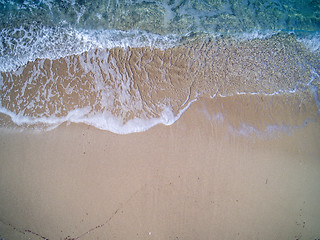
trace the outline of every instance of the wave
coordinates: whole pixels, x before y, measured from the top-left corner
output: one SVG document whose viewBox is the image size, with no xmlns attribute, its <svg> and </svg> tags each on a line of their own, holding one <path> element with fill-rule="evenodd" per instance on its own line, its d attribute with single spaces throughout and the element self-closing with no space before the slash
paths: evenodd
<svg viewBox="0 0 320 240">
<path fill-rule="evenodd" d="M 150 47 L 162 49 L 173 47 L 179 42 L 180 36 L 172 34 L 163 36 L 155 34 L 134 30 L 130 31 L 112 30 L 84 30 L 60 26 L 54 27 L 50 27 L 34 25 L 29 25 L 11 29 L 2 29 L 0 33 L 0 71 L 5 72 L 15 70 L 19 67 L 37 59 L 50 59 L 50 60 L 62 58 L 71 55 L 77 55 L 91 50 L 100 48 L 107 49 L 111 49 L 117 47 L 125 48 L 132 47 Z"/>
<path fill-rule="evenodd" d="M 160 35 L 138 30 L 125 31 L 112 29 L 108 30 L 94 30 L 78 29 L 68 26 L 63 26 L 47 27 L 43 25 L 22 25 L 18 28 L 5 28 L 0 31 L 0 72 L 6 72 L 16 70 L 17 68 L 37 59 L 57 59 L 72 55 L 78 55 L 96 49 L 129 48 L 146 47 L 162 49 L 172 48 L 183 44 L 187 41 L 199 41 L 218 39 L 224 36 L 229 36 L 236 40 L 246 41 L 257 39 L 265 39 L 281 33 L 280 29 L 276 31 L 272 30 L 243 32 L 224 35 L 219 33 L 199 32 L 190 32 L 182 35 L 174 34 Z M 302 34 L 299 32 L 296 33 L 291 31 L 290 33 L 296 36 L 297 40 L 305 45 L 311 51 L 320 53 L 320 37 L 319 32 L 311 32 Z"/>
<path fill-rule="evenodd" d="M 80 54 L 72 54 L 64 57 L 37 59 L 13 70 L 1 73 L 0 89 L 1 101 L 1 112 L 9 116 L 18 125 L 40 125 L 46 128 L 53 128 L 64 122 L 81 122 L 106 130 L 123 134 L 133 132 L 144 131 L 157 124 L 162 123 L 168 125 L 174 123 L 189 106 L 200 97 L 229 96 L 242 94 L 271 95 L 298 94 L 306 89 L 313 89 L 314 98 L 318 104 L 319 74 L 319 58 L 317 54 L 308 50 L 291 34 L 279 33 L 244 40 L 221 36 L 211 38 L 204 34 L 188 35 L 187 39 L 179 38 L 178 45 L 175 39 L 163 48 L 161 44 L 156 48 L 154 43 L 146 47 L 146 41 L 137 41 L 136 46 L 106 48 L 102 46 L 92 48 Z M 117 41 L 111 40 L 112 45 Z M 156 36 L 163 40 L 162 36 Z"/>
<path fill-rule="evenodd" d="M 317 17 L 319 9 L 310 2 L 301 5 L 301 1 L 231 1 L 152 1 L 110 0 L 88 1 L 49 0 L 33 1 L 0 0 L 0 112 L 10 117 L 12 122 L 20 126 L 30 126 L 51 129 L 65 122 L 80 122 L 117 133 L 126 133 L 143 131 L 159 123 L 169 125 L 176 121 L 191 103 L 202 97 L 211 98 L 237 96 L 280 96 L 290 94 L 299 95 L 303 92 L 312 92 L 312 98 L 319 112 L 319 61 L 320 41 Z"/>
<path fill-rule="evenodd" d="M 318 31 L 314 32 L 306 32 L 302 34 L 296 34 L 297 36 L 297 40 L 305 45 L 310 51 L 320 53 L 320 32 Z"/>
</svg>

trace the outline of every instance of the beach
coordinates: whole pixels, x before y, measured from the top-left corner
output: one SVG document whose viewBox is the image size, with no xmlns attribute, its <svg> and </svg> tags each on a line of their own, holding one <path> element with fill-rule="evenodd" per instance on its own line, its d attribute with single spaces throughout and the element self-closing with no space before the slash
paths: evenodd
<svg viewBox="0 0 320 240">
<path fill-rule="evenodd" d="M 260 109 L 270 97 L 248 96 L 239 95 L 231 98 L 202 99 L 191 105 L 178 121 L 170 126 L 158 125 L 144 132 L 120 135 L 101 130 L 82 124 L 65 124 L 51 131 L 45 131 L 1 129 L 0 220 L 0 238 L 5 239 L 317 239 L 320 235 L 320 211 L 318 207 L 320 192 L 318 185 L 320 178 L 320 152 L 318 141 L 320 134 L 319 120 L 316 116 L 302 127 L 297 125 L 272 132 L 262 124 L 264 117 L 254 109 Z M 282 98 L 274 96 L 274 106 L 269 114 L 274 113 L 273 121 L 285 121 L 292 117 L 281 109 L 277 112 L 276 104 Z M 241 111 L 250 121 L 256 131 L 243 130 Z M 305 110 L 301 109 L 300 115 L 308 116 Z M 243 103 L 252 102 L 250 109 Z"/>
<path fill-rule="evenodd" d="M 113 0 L 78 1 L 60 0 L 23 1 L 0 1 L 0 240 L 30 240 L 156 239 L 211 240 L 215 239 L 264 240 L 320 240 L 320 144 L 320 8 L 316 1 L 283 0 L 271 1 L 258 0 L 242 1 L 181 0 L 177 1 L 147 0 L 141 1 Z"/>
</svg>

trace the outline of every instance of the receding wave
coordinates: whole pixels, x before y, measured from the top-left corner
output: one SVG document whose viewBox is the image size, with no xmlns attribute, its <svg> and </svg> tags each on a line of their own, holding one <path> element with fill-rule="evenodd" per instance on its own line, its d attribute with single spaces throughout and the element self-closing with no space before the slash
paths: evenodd
<svg viewBox="0 0 320 240">
<path fill-rule="evenodd" d="M 173 47 L 178 42 L 180 37 L 173 34 L 164 36 L 135 30 L 130 31 L 112 30 L 88 30 L 62 26 L 48 27 L 41 25 L 22 25 L 18 28 L 6 28 L 1 30 L 0 35 L 0 71 L 3 72 L 14 70 L 26 64 L 30 61 L 34 61 L 39 58 L 42 59 L 56 59 L 65 57 L 71 55 L 77 55 L 91 50 L 101 48 L 106 49 L 111 49 L 117 47 L 127 48 L 128 47 L 142 47 L 147 46 L 162 49 Z"/>
<path fill-rule="evenodd" d="M 117 133 L 126 133 L 142 131 L 160 123 L 169 125 L 176 121 L 192 102 L 201 97 L 230 96 L 241 94 L 273 95 L 278 94 L 292 94 L 309 89 L 313 94 L 313 100 L 318 103 L 318 98 L 320 73 L 319 54 L 311 51 L 292 34 L 278 33 L 266 37 L 241 39 L 220 36 L 213 38 L 206 35 L 190 35 L 185 39 L 181 38 L 179 44 L 168 45 L 134 46 L 119 47 L 107 46 L 91 47 L 82 53 L 56 58 L 37 59 L 10 71 L 2 71 L 1 76 L 1 112 L 9 116 L 16 125 L 52 128 L 64 122 L 83 122 L 99 128 Z M 161 41 L 167 44 L 163 37 Z"/>
</svg>

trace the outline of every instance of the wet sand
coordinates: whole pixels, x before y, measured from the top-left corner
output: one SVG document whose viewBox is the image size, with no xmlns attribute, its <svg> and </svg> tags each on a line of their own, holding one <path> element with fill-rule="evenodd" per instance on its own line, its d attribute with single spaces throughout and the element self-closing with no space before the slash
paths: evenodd
<svg viewBox="0 0 320 240">
<path fill-rule="evenodd" d="M 286 94 L 294 92 L 320 88 L 319 53 L 311 52 L 292 35 L 278 34 L 269 38 L 248 40 L 235 40 L 227 37 L 214 40 L 197 36 L 194 40 L 190 39 L 179 46 L 162 50 L 148 47 L 136 48 L 120 48 L 91 50 L 79 55 L 73 55 L 53 60 L 45 59 L 38 59 L 10 72 L 0 72 L 0 97 L 1 105 L 0 112 L 10 115 L 15 124 L 40 125 L 47 127 L 57 126 L 65 121 L 88 123 L 98 128 L 121 134 L 145 130 L 160 122 L 165 124 L 172 123 L 177 115 L 184 111 L 191 102 L 200 97 L 231 96 L 239 93 L 246 94 Z"/>
<path fill-rule="evenodd" d="M 176 123 L 170 126 L 159 125 L 145 132 L 125 135 L 119 135 L 80 124 L 63 125 L 52 131 L 36 133 L 30 130 L 19 131 L 2 128 L 0 142 L 0 238 L 5 239 L 275 239 L 320 239 L 320 150 L 319 146 L 320 124 L 315 115 L 309 117 L 314 119 L 306 123 L 298 119 L 301 114 L 306 116 L 307 107 L 300 114 L 292 110 L 285 112 L 274 103 L 272 118 L 264 111 L 258 111 L 267 98 L 238 96 L 230 98 L 203 99 L 193 104 Z M 280 119 L 291 123 L 296 115 L 295 127 L 269 132 L 264 121 L 279 123 Z M 243 131 L 241 122 L 245 120 L 258 131 Z M 249 108 L 246 102 L 251 103 Z"/>
</svg>

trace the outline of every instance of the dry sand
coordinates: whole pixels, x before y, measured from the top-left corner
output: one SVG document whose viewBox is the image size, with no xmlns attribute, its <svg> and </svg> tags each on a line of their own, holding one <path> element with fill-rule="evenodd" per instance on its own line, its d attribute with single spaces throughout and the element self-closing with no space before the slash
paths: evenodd
<svg viewBox="0 0 320 240">
<path fill-rule="evenodd" d="M 319 120 L 311 121 L 304 126 L 271 133 L 247 132 L 247 136 L 243 135 L 240 122 L 247 118 L 249 123 L 259 123 L 265 121 L 263 115 L 259 115 L 256 107 L 248 108 L 244 102 L 251 102 L 243 96 L 228 99 L 202 100 L 193 104 L 176 123 L 170 126 L 159 125 L 145 132 L 126 135 L 119 135 L 80 124 L 65 125 L 48 132 L 17 131 L 2 128 L 0 134 L 0 238 L 7 239 L 162 239 L 320 239 L 320 150 L 319 146 L 320 132 Z M 263 130 L 263 125 L 255 124 Z"/>
</svg>

